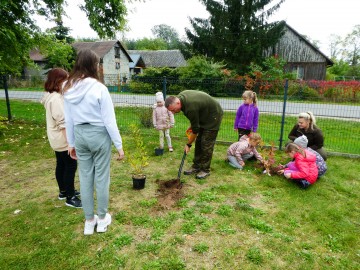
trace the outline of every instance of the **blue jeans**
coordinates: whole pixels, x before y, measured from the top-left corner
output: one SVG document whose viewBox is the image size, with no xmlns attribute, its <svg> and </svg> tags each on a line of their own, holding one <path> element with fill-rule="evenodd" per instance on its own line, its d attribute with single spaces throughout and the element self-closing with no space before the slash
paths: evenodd
<svg viewBox="0 0 360 270">
<path fill-rule="evenodd" d="M 240 169 L 240 170 L 244 168 L 238 163 L 238 162 L 235 156 L 229 155 L 228 154 L 229 165 L 230 165 L 235 168 Z M 245 160 L 249 159 L 250 158 L 254 155 L 252 154 L 244 154 L 243 156 L 242 154 L 242 159 Z"/>
</svg>

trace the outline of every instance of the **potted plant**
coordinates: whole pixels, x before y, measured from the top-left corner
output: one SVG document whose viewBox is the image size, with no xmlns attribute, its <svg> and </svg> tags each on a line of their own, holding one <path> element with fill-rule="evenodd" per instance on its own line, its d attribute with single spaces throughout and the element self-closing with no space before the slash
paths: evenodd
<svg viewBox="0 0 360 270">
<path fill-rule="evenodd" d="M 131 131 L 131 136 L 133 143 L 131 149 L 127 154 L 128 160 L 131 168 L 133 183 L 133 189 L 144 189 L 145 185 L 146 176 L 144 170 L 148 165 L 148 161 L 149 157 L 146 150 L 141 134 L 141 130 L 137 125 L 134 124 L 130 125 Z"/>
</svg>

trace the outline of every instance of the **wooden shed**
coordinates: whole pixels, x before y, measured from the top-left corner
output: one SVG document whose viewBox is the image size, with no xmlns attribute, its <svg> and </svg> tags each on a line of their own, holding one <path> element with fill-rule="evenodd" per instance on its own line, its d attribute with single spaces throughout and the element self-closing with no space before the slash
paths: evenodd
<svg viewBox="0 0 360 270">
<path fill-rule="evenodd" d="M 330 59 L 303 36 L 287 24 L 286 24 L 284 34 L 276 45 L 265 52 L 266 57 L 277 55 L 287 61 L 285 68 L 286 72 L 295 72 L 298 79 L 307 80 L 324 80 L 326 76 L 326 68 L 334 64 L 331 59 Z"/>
</svg>

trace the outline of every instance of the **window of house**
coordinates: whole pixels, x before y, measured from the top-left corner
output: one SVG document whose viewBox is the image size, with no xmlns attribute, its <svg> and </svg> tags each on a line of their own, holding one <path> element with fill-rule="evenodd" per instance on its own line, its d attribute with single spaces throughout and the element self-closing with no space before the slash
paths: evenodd
<svg viewBox="0 0 360 270">
<path fill-rule="evenodd" d="M 115 47 L 115 58 L 120 58 L 120 48 L 119 47 Z"/>
<path fill-rule="evenodd" d="M 302 79 L 300 80 L 304 79 L 304 67 L 299 66 L 295 66 L 294 68 L 293 66 L 293 73 L 297 74 L 296 75 L 296 79 Z"/>
</svg>

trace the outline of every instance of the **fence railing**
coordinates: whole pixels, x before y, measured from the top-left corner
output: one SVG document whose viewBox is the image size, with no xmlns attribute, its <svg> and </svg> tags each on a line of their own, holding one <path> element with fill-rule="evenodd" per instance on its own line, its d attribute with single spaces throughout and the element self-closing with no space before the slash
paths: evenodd
<svg viewBox="0 0 360 270">
<path fill-rule="evenodd" d="M 260 84 L 254 86 L 254 90 L 259 94 L 258 106 L 260 113 L 259 126 L 258 130 L 266 144 L 274 143 L 281 148 L 287 140 L 288 134 L 297 121 L 297 115 L 301 112 L 312 111 L 316 117 L 318 126 L 322 129 L 325 139 L 325 149 L 331 153 L 341 153 L 360 157 L 360 113 L 359 90 L 351 91 L 347 88 L 335 89 L 331 88 L 326 96 L 325 86 L 314 82 L 300 82 L 292 81 L 285 87 L 284 82 L 278 83 L 276 89 L 264 90 Z M 151 124 L 152 107 L 155 102 L 155 92 L 162 91 L 165 95 L 175 95 L 186 89 L 194 89 L 206 92 L 215 97 L 220 103 L 225 112 L 218 140 L 229 143 L 237 140 L 237 136 L 233 126 L 236 111 L 242 102 L 241 95 L 247 86 L 244 81 L 226 80 L 210 80 L 206 79 L 198 80 L 183 80 L 171 78 L 139 78 L 133 77 L 129 82 L 120 84 L 120 86 L 108 85 L 116 110 L 119 127 L 123 132 L 128 132 L 130 124 L 135 123 L 142 125 L 144 134 L 158 136 Z M 39 101 L 43 94 L 43 89 L 39 87 L 38 91 L 26 91 L 19 89 L 11 89 L 7 91 L 0 91 L 0 98 L 7 102 L 8 111 L 4 110 L 0 112 L 4 117 L 7 113 L 11 119 L 11 100 L 30 100 Z M 175 114 L 176 125 L 171 131 L 172 135 L 182 138 L 189 124 L 188 120 L 181 114 Z M 4 87 L 7 82 L 5 77 L 1 77 L 0 86 Z"/>
<path fill-rule="evenodd" d="M 360 77 L 356 76 L 334 76 L 334 81 L 360 81 Z"/>
</svg>

